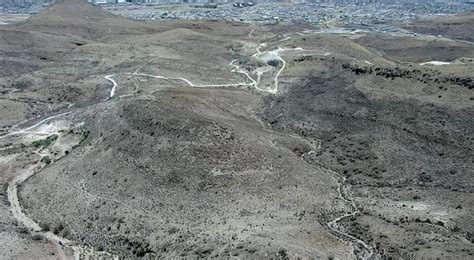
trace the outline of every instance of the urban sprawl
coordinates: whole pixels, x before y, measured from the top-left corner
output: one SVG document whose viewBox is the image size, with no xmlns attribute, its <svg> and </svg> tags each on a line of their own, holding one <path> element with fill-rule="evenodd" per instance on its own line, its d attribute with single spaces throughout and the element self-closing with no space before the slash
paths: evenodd
<svg viewBox="0 0 474 260">
<path fill-rule="evenodd" d="M 426 16 L 447 15 L 474 9 L 474 0 L 343 0 L 314 0 L 310 1 L 302 0 L 268 1 L 190 0 L 88 0 L 93 3 L 102 6 L 112 12 L 136 20 L 164 20 L 181 19 L 192 20 L 221 19 L 253 23 L 271 23 L 303 21 L 313 24 L 330 25 L 334 23 L 348 25 L 377 24 L 392 21 L 404 21 Z M 5 13 L 37 13 L 53 2 L 52 0 L 0 0 L 2 4 L 0 12 Z"/>
</svg>

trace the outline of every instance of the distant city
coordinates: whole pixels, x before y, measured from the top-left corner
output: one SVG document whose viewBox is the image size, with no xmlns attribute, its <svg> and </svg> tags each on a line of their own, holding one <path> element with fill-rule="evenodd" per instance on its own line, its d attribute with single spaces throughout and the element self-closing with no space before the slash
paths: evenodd
<svg viewBox="0 0 474 260">
<path fill-rule="evenodd" d="M 178 19 L 195 20 L 220 19 L 252 23 L 272 23 L 302 21 L 313 24 L 326 25 L 336 24 L 353 25 L 378 24 L 393 21 L 404 21 L 426 16 L 450 15 L 468 10 L 474 10 L 474 0 L 284 0 L 280 1 L 262 0 L 253 0 L 247 1 L 233 0 L 87 0 L 91 3 L 102 6 L 113 13 L 137 20 L 169 20 Z M 1 0 L 0 13 L 9 14 L 31 14 L 38 13 L 55 1 L 52 0 Z M 175 5 L 175 8 L 168 8 L 169 5 Z"/>
<path fill-rule="evenodd" d="M 384 3 L 391 4 L 400 3 L 419 4 L 442 3 L 467 3 L 473 1 L 465 0 L 280 0 L 282 1 L 274 0 L 276 1 L 268 0 L 262 0 L 258 1 L 252 1 L 258 3 L 267 3 L 271 2 L 282 3 L 310 3 L 333 4 L 338 4 L 345 5 L 354 4 L 358 5 L 371 4 Z M 189 3 L 193 2 L 214 3 L 231 3 L 237 1 L 225 0 L 88 0 L 91 2 L 99 4 L 110 3 L 155 3 L 159 4 L 168 3 Z"/>
<path fill-rule="evenodd" d="M 292 0 L 276 2 L 272 1 L 256 1 L 250 0 L 242 1 L 214 0 L 161 0 L 157 3 L 149 3 L 155 0 L 147 0 L 147 3 L 120 3 L 102 4 L 104 8 L 116 14 L 137 20 L 172 20 L 176 19 L 193 20 L 201 20 L 218 19 L 248 23 L 255 23 L 262 24 L 288 22 L 304 22 L 329 28 L 341 26 L 360 28 L 370 24 L 372 28 L 376 25 L 397 21 L 405 21 L 427 16 L 449 15 L 473 9 L 474 5 L 462 0 L 444 1 L 422 0 L 400 0 L 396 1 L 380 0 L 318 0 L 314 1 L 298 0 Z M 172 9 L 168 5 L 173 5 Z"/>
<path fill-rule="evenodd" d="M 465 3 L 474 2 L 471 0 L 257 0 L 251 2 L 260 3 L 268 3 L 272 2 L 277 3 L 313 3 L 328 4 L 349 5 L 353 4 L 358 5 L 383 3 L 390 4 L 402 3 L 415 4 L 446 3 L 444 4 Z M 194 2 L 217 3 L 228 3 L 237 2 L 239 1 L 225 0 L 89 0 L 89 2 L 99 3 L 154 3 L 158 4 L 169 3 L 189 3 Z"/>
</svg>

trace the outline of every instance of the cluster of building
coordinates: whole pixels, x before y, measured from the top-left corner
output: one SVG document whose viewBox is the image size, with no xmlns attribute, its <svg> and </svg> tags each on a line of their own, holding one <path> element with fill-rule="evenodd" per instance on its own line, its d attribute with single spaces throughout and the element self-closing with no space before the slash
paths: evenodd
<svg viewBox="0 0 474 260">
<path fill-rule="evenodd" d="M 251 2 L 234 0 L 88 0 L 89 2 L 109 7 L 113 6 L 126 8 L 130 6 L 144 6 L 170 4 L 191 4 L 195 7 L 199 5 L 213 8 L 196 8 L 192 9 L 186 8 L 163 12 L 159 11 L 137 13 L 133 12 L 129 13 L 124 12 L 120 13 L 133 19 L 148 20 L 171 19 L 199 19 L 220 18 L 224 19 L 254 22 L 273 20 L 276 16 L 281 21 L 303 20 L 312 23 L 320 23 L 334 19 L 338 19 L 344 22 L 358 22 L 362 23 L 370 21 L 403 20 L 410 19 L 414 17 L 426 15 L 452 14 L 460 11 L 473 9 L 474 0 L 252 0 Z M 36 13 L 51 4 L 55 0 L 0 0 L 0 13 Z M 291 2 L 295 5 L 287 5 Z"/>
<path fill-rule="evenodd" d="M 254 6 L 242 5 L 238 2 L 233 4 L 219 4 L 213 8 L 195 8 L 199 2 L 192 2 L 194 5 L 173 6 L 173 8 L 147 8 L 147 5 L 136 5 L 132 7 L 133 11 L 128 12 L 126 6 L 119 8 L 115 5 L 107 6 L 108 9 L 120 15 L 139 20 L 160 20 L 181 19 L 192 20 L 221 19 L 254 23 L 271 23 L 280 22 L 303 21 L 314 24 L 322 24 L 335 22 L 350 25 L 379 24 L 391 21 L 404 21 L 423 16 L 452 14 L 471 9 L 472 5 L 460 3 L 438 3 L 432 0 L 429 4 L 425 4 L 426 0 L 410 0 L 410 3 L 400 0 L 400 3 L 381 3 L 387 0 L 313 0 L 318 3 L 293 4 L 267 3 L 257 2 Z M 200 1 L 198 0 L 181 0 L 185 1 Z M 294 2 L 303 0 L 290 0 Z"/>
<path fill-rule="evenodd" d="M 221 0 L 87 0 L 92 3 L 100 5 L 103 4 L 177 4 L 196 3 L 200 3 L 204 4 L 209 3 L 216 3 Z"/>
<path fill-rule="evenodd" d="M 20 13 L 27 14 L 36 13 L 42 10 L 55 1 L 53 0 L 0 0 L 0 13 Z"/>
<path fill-rule="evenodd" d="M 255 3 L 251 2 L 236 2 L 238 3 L 234 3 L 233 6 L 236 7 L 242 8 L 246 7 L 250 7 L 255 5 Z"/>
<path fill-rule="evenodd" d="M 471 2 L 474 3 L 473 0 L 259 0 L 258 3 L 296 3 L 319 4 L 324 4 L 347 5 L 358 5 L 381 4 L 448 4 L 452 4 L 467 3 Z M 97 4 L 112 4 L 122 3 L 145 4 L 157 4 L 180 3 L 188 3 L 193 0 L 87 0 L 90 2 Z M 232 3 L 237 2 L 232 0 L 202 0 L 199 2 L 213 3 L 217 3 L 221 4 Z"/>
</svg>

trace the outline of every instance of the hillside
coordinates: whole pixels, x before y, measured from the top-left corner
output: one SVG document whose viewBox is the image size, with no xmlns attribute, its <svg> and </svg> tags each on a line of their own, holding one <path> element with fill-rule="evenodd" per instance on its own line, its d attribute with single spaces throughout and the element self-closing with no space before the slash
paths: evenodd
<svg viewBox="0 0 474 260">
<path fill-rule="evenodd" d="M 441 35 L 457 39 L 460 39 L 468 41 L 474 41 L 474 11 L 452 16 L 429 18 L 423 19 L 413 22 L 406 26 L 406 28 L 415 32 L 434 35 L 436 36 Z"/>
<path fill-rule="evenodd" d="M 294 25 L 252 25 L 219 21 L 181 21 L 148 23 L 128 20 L 108 13 L 83 1 L 65 0 L 21 24 L 0 27 L 1 64 L 6 68 L 0 75 L 0 163 L 3 204 L 0 208 L 0 259 L 41 257 L 45 259 L 94 258 L 243 258 L 398 259 L 471 258 L 473 253 L 473 144 L 474 90 L 472 44 L 442 37 L 401 35 L 362 32 L 342 34 L 323 33 Z"/>
</svg>

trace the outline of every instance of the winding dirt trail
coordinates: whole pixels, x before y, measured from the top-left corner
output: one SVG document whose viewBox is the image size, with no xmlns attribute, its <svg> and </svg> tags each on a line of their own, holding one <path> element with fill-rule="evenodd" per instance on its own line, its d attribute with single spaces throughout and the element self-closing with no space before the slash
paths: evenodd
<svg viewBox="0 0 474 260">
<path fill-rule="evenodd" d="M 105 79 L 109 80 L 113 85 L 110 91 L 109 95 L 110 96 L 105 99 L 104 98 L 104 102 L 108 100 L 114 96 L 115 94 L 116 89 L 118 85 L 118 83 L 112 78 L 116 76 L 115 74 L 111 74 L 113 75 L 109 75 L 105 76 Z"/>
<path fill-rule="evenodd" d="M 228 64 L 233 67 L 232 72 L 242 74 L 246 76 L 246 78 L 250 80 L 250 82 L 244 82 L 225 84 L 194 84 L 191 80 L 181 77 L 169 77 L 161 75 L 155 75 L 143 73 L 139 73 L 138 70 L 132 73 L 121 73 L 108 75 L 104 77 L 104 78 L 112 83 L 112 86 L 109 95 L 110 96 L 103 100 L 106 101 L 114 97 L 118 86 L 118 84 L 114 79 L 115 76 L 122 75 L 148 77 L 165 80 L 172 81 L 181 81 L 190 87 L 206 88 L 211 87 L 229 87 L 250 86 L 254 86 L 257 90 L 270 93 L 272 94 L 276 94 L 278 87 L 278 78 L 286 66 L 286 62 L 279 56 L 279 52 L 287 50 L 279 48 L 279 49 L 268 53 L 276 56 L 283 64 L 283 65 L 279 70 L 274 80 L 275 84 L 274 88 L 269 90 L 267 89 L 259 88 L 260 78 L 260 74 L 257 80 L 253 79 L 251 75 L 234 63 L 239 60 L 237 59 L 233 60 Z M 267 52 L 262 52 L 259 50 L 267 44 L 260 44 L 256 49 L 256 53 L 252 56 L 256 57 Z"/>
<path fill-rule="evenodd" d="M 119 75 L 123 75 L 147 77 L 171 81 L 182 81 L 190 87 L 204 88 L 215 87 L 228 87 L 251 86 L 260 91 L 272 94 L 276 94 L 278 91 L 279 77 L 286 67 L 286 61 L 281 57 L 280 53 L 290 51 L 308 51 L 299 47 L 295 48 L 283 48 L 279 47 L 275 50 L 262 52 L 260 49 L 266 47 L 266 43 L 261 43 L 256 49 L 256 53 L 252 55 L 252 56 L 257 58 L 262 55 L 268 54 L 279 60 L 282 64 L 274 78 L 274 87 L 271 89 L 267 89 L 259 87 L 261 74 L 259 73 L 256 81 L 247 71 L 243 70 L 240 66 L 235 64 L 239 59 L 232 60 L 229 65 L 235 68 L 230 71 L 237 73 L 242 74 L 251 82 L 242 82 L 226 84 L 194 84 L 191 80 L 181 77 L 169 77 L 161 75 L 155 75 L 143 73 L 139 73 L 138 70 L 132 73 L 122 73 L 107 75 L 104 78 L 113 84 L 108 97 L 103 101 L 106 101 L 114 97 L 118 86 L 118 84 L 113 78 Z"/>
<path fill-rule="evenodd" d="M 181 81 L 190 87 L 228 87 L 251 86 L 260 91 L 272 94 L 278 94 L 279 77 L 286 67 L 286 61 L 281 57 L 280 53 L 288 51 L 306 51 L 301 48 L 283 48 L 279 47 L 275 50 L 271 51 L 261 51 L 261 48 L 266 47 L 266 44 L 260 44 L 255 51 L 257 51 L 253 56 L 258 58 L 261 55 L 271 55 L 282 63 L 282 64 L 274 78 L 274 87 L 270 89 L 259 88 L 261 74 L 257 73 L 257 81 L 246 71 L 234 63 L 239 60 L 232 60 L 229 65 L 235 68 L 231 72 L 242 74 L 251 82 L 244 82 L 228 84 L 195 84 L 186 78 L 178 77 L 171 77 L 134 72 L 130 73 L 112 74 L 104 77 L 113 84 L 108 96 L 104 101 L 107 101 L 115 96 L 119 85 L 113 78 L 119 75 L 129 75 L 143 77 L 150 77 L 158 79 L 173 81 Z M 29 217 L 24 214 L 18 199 L 18 187 L 36 173 L 40 171 L 45 165 L 39 160 L 36 164 L 26 169 L 16 176 L 9 182 L 7 190 L 8 199 L 11 204 L 10 209 L 14 217 L 34 233 L 41 236 L 55 244 L 60 248 L 64 246 L 70 248 L 74 253 L 74 258 L 79 259 L 86 250 L 86 249 L 65 238 L 60 237 L 51 232 L 42 231 L 41 227 Z M 344 194 L 342 188 L 346 180 L 346 178 L 338 173 L 319 165 L 308 162 L 305 157 L 316 151 L 312 151 L 302 155 L 302 159 L 307 163 L 322 169 L 332 175 L 336 181 L 339 198 L 346 203 L 350 204 L 351 212 L 345 214 L 330 220 L 327 224 L 328 228 L 338 235 L 347 239 L 355 248 L 354 244 L 360 245 L 365 252 L 363 258 L 368 259 L 373 257 L 374 253 L 373 249 L 363 241 L 339 229 L 339 222 L 347 218 L 357 215 L 360 211 L 355 203 L 350 196 Z M 24 129 L 9 133 L 0 137 L 0 139 L 13 135 L 24 134 L 39 134 L 29 131 L 52 119 L 69 114 L 71 111 L 48 117 L 31 126 Z M 99 252 L 103 255 L 119 259 L 105 252 Z M 320 149 L 320 146 L 314 150 Z M 65 256 L 65 252 L 62 252 Z"/>
<path fill-rule="evenodd" d="M 359 244 L 365 252 L 363 259 L 371 259 L 374 255 L 374 251 L 371 246 L 366 243 L 362 240 L 355 237 L 341 230 L 338 223 L 343 220 L 360 214 L 360 211 L 354 201 L 350 196 L 343 193 L 342 189 L 346 181 L 346 177 L 334 171 L 324 167 L 321 165 L 317 165 L 317 167 L 329 173 L 335 180 L 337 184 L 337 190 L 339 198 L 346 203 L 350 205 L 352 211 L 350 212 L 334 218 L 327 223 L 328 228 L 337 234 L 347 239 L 353 246 L 355 248 L 354 244 Z M 274 89 L 270 90 L 263 90 L 272 94 L 276 94 L 278 91 L 278 79 L 279 77 L 286 67 L 286 62 L 280 55 L 281 52 L 290 51 L 306 51 L 300 47 L 294 48 L 284 48 L 278 47 L 278 49 L 268 52 L 261 52 L 260 48 L 267 45 L 261 44 L 257 49 L 256 57 L 266 53 L 269 53 L 273 55 L 282 62 L 282 66 L 274 78 Z M 312 148 L 315 149 L 302 155 L 302 159 L 308 164 L 313 166 L 315 165 L 307 161 L 306 156 L 316 152 L 316 150 L 321 149 L 321 143 L 319 143 L 318 147 Z M 262 89 L 255 87 L 259 90 Z"/>
<path fill-rule="evenodd" d="M 354 244 L 360 245 L 365 252 L 363 259 L 371 259 L 374 255 L 374 251 L 371 246 L 366 243 L 362 240 L 355 237 L 341 230 L 339 223 L 343 220 L 360 214 L 360 211 L 354 201 L 350 196 L 343 193 L 342 189 L 346 181 L 346 177 L 336 172 L 326 168 L 321 165 L 317 165 L 317 167 L 327 172 L 333 177 L 337 184 L 337 190 L 339 198 L 346 203 L 350 205 L 352 211 L 350 212 L 334 218 L 327 223 L 328 228 L 338 235 L 347 239 L 353 246 L 355 248 Z M 258 90 L 267 92 L 273 94 L 277 94 L 278 90 L 279 77 L 286 67 L 286 61 L 281 57 L 280 53 L 288 51 L 307 51 L 299 47 L 295 48 L 283 48 L 279 47 L 275 50 L 262 52 L 260 48 L 266 47 L 266 43 L 257 46 L 257 51 L 253 56 L 257 58 L 262 55 L 269 54 L 273 55 L 282 62 L 282 66 L 277 73 L 274 79 L 274 88 L 269 90 L 258 88 L 259 78 L 254 87 Z M 318 147 L 315 147 L 314 150 L 302 155 L 302 159 L 308 164 L 313 166 L 315 165 L 307 161 L 306 156 L 316 152 L 316 150 L 321 149 L 321 143 L 319 143 Z M 243 72 L 245 75 L 253 80 L 244 70 Z M 242 73 L 240 70 L 236 72 Z"/>
<path fill-rule="evenodd" d="M 64 251 L 63 246 L 72 250 L 74 259 L 78 260 L 85 255 L 90 255 L 94 256 L 94 253 L 96 253 L 102 256 L 105 255 L 110 257 L 114 257 L 106 252 L 93 252 L 94 250 L 79 246 L 79 245 L 72 241 L 63 237 L 57 235 L 50 231 L 45 231 L 33 220 L 24 213 L 21 207 L 18 197 L 18 187 L 35 174 L 41 171 L 45 166 L 40 159 L 36 164 L 24 170 L 18 175 L 14 177 L 12 181 L 8 184 L 7 193 L 8 200 L 10 204 L 10 209 L 15 219 L 29 229 L 32 235 L 38 235 L 56 245 L 60 252 L 60 254 L 63 259 L 67 259 L 68 254 Z"/>
<path fill-rule="evenodd" d="M 0 139 L 6 138 L 6 137 L 15 135 L 26 134 L 32 134 L 32 132 L 28 132 L 31 130 L 47 122 L 52 119 L 56 118 L 72 113 L 72 111 L 67 112 L 63 113 L 56 115 L 55 115 L 48 117 L 29 127 L 16 131 L 8 133 L 4 135 L 0 136 Z"/>
<path fill-rule="evenodd" d="M 116 89 L 118 86 L 117 82 L 112 78 L 119 75 L 128 75 L 135 76 L 148 77 L 165 80 L 172 81 L 182 81 L 190 87 L 202 88 L 217 87 L 230 87 L 249 86 L 253 86 L 257 83 L 253 80 L 252 83 L 243 82 L 239 83 L 223 84 L 194 84 L 189 80 L 185 78 L 181 77 L 169 77 L 165 76 L 148 74 L 144 73 L 132 72 L 134 73 L 125 73 L 109 75 L 104 78 L 111 82 L 112 82 L 113 86 L 110 91 L 109 97 L 104 100 L 105 101 L 115 96 Z M 248 76 L 250 79 L 252 77 Z M 232 61 L 231 64 L 232 66 Z"/>
<path fill-rule="evenodd" d="M 275 50 L 269 51 L 261 51 L 261 49 L 267 46 L 264 42 L 256 48 L 256 53 L 252 56 L 257 58 L 263 55 L 271 55 L 282 63 L 282 65 L 278 71 L 274 78 L 274 87 L 271 89 L 267 89 L 259 87 L 261 74 L 258 74 L 257 81 L 246 71 L 235 64 L 238 60 L 236 59 L 231 61 L 229 65 L 233 66 L 235 68 L 231 72 L 243 74 L 246 78 L 250 80 L 250 83 L 243 82 L 232 84 L 217 84 L 199 85 L 193 84 L 190 80 L 180 77 L 169 77 L 157 75 L 153 75 L 135 72 L 133 73 L 123 73 L 123 75 L 132 75 L 136 76 L 149 77 L 166 80 L 177 80 L 182 81 L 190 87 L 218 87 L 241 86 L 251 86 L 260 91 L 272 94 L 277 94 L 278 92 L 279 77 L 286 67 L 286 61 L 281 57 L 280 53 L 291 51 L 307 51 L 299 47 L 295 48 L 283 48 L 279 47 Z M 316 166 L 332 175 L 337 184 L 337 191 L 340 199 L 350 205 L 352 211 L 341 216 L 336 217 L 328 222 L 327 225 L 330 230 L 336 234 L 343 237 L 356 247 L 354 244 L 358 244 L 365 252 L 363 259 L 369 259 L 373 257 L 375 251 L 367 243 L 339 229 L 339 223 L 343 220 L 360 214 L 360 211 L 351 197 L 343 193 L 342 191 L 346 178 L 337 172 L 330 170 L 320 165 Z M 109 98 L 112 98 L 118 85 L 111 77 L 115 75 L 110 75 L 105 77 L 108 80 L 112 82 L 113 86 Z M 321 148 L 321 143 L 318 147 L 306 154 L 303 154 L 302 159 L 307 163 L 313 166 L 315 165 L 306 160 L 305 156 L 310 154 Z"/>
<path fill-rule="evenodd" d="M 235 64 L 238 60 L 233 60 L 228 64 L 235 68 L 231 72 L 242 74 L 248 79 L 250 80 L 250 83 L 245 82 L 230 84 L 216 84 L 198 85 L 194 84 L 188 79 L 180 77 L 170 77 L 140 73 L 136 72 L 132 73 L 124 73 L 121 75 L 129 75 L 146 77 L 174 81 L 182 81 L 190 87 L 221 87 L 244 86 L 252 86 L 257 90 L 277 95 L 278 91 L 279 78 L 281 74 L 285 69 L 287 64 L 285 60 L 281 57 L 280 53 L 291 51 L 308 51 L 299 47 L 295 48 L 283 48 L 279 47 L 275 50 L 269 51 L 262 51 L 260 50 L 268 45 L 265 43 L 261 43 L 256 49 L 256 53 L 252 56 L 257 58 L 263 55 L 271 55 L 282 63 L 282 65 L 278 71 L 274 78 L 274 87 L 271 89 L 267 89 L 259 87 L 261 74 L 258 74 L 257 81 L 246 71 L 239 66 Z M 349 195 L 345 195 L 342 190 L 347 178 L 336 172 L 326 168 L 321 165 L 308 162 L 305 156 L 311 154 L 321 148 L 321 142 L 318 147 L 314 150 L 302 155 L 302 159 L 308 164 L 312 166 L 316 166 L 330 174 L 336 182 L 338 195 L 341 200 L 350 205 L 352 211 L 350 212 L 334 218 L 327 223 L 327 227 L 333 232 L 339 236 L 343 237 L 353 245 L 355 249 L 357 243 L 364 252 L 362 259 L 371 259 L 374 255 L 374 251 L 371 246 L 366 243 L 362 240 L 355 237 L 341 230 L 339 223 L 343 220 L 360 214 L 360 211 L 354 201 Z M 113 86 L 110 92 L 110 96 L 105 100 L 112 98 L 115 94 L 118 84 L 112 77 L 119 74 L 115 74 L 104 77 L 108 80 L 112 82 Z"/>
<path fill-rule="evenodd" d="M 372 259 L 374 255 L 374 251 L 372 247 L 362 240 L 355 237 L 351 235 L 346 232 L 340 230 L 340 226 L 338 223 L 343 220 L 360 214 L 360 211 L 354 201 L 349 195 L 345 195 L 342 189 L 346 181 L 346 177 L 317 163 L 309 162 L 305 157 L 315 152 L 321 148 L 321 142 L 316 149 L 302 155 L 302 160 L 313 167 L 317 167 L 322 170 L 330 174 L 334 179 L 337 184 L 337 190 L 339 199 L 350 205 L 351 209 L 351 212 L 342 215 L 334 218 L 327 223 L 328 228 L 338 235 L 343 237 L 350 242 L 353 246 L 355 248 L 354 244 L 358 244 L 365 252 L 361 259 Z"/>
<path fill-rule="evenodd" d="M 41 161 L 46 155 L 41 153 L 39 149 L 36 153 L 41 157 L 36 164 L 22 170 L 8 183 L 7 192 L 7 197 L 10 204 L 10 210 L 14 218 L 20 223 L 30 230 L 32 234 L 40 236 L 56 245 L 60 250 L 61 257 L 65 258 L 67 254 L 65 252 L 62 248 L 64 246 L 69 248 L 73 251 L 75 259 L 79 259 L 81 248 L 68 239 L 59 236 L 49 231 L 43 231 L 39 224 L 30 218 L 23 212 L 18 196 L 18 187 L 22 185 L 26 181 L 35 174 L 41 171 L 47 164 Z M 58 134 L 57 132 L 39 133 L 32 133 L 30 131 L 44 124 L 52 119 L 60 117 L 71 113 L 71 111 L 48 117 L 29 127 L 8 134 L 1 137 L 0 138 L 4 138 L 9 136 L 23 134 L 41 135 L 45 134 L 49 135 Z"/>
<path fill-rule="evenodd" d="M 15 219 L 29 229 L 32 235 L 38 235 L 56 245 L 59 250 L 60 256 L 63 259 L 67 259 L 68 254 L 64 251 L 64 247 L 71 249 L 73 253 L 74 259 L 78 260 L 82 257 L 89 256 L 94 258 L 98 256 L 100 257 L 105 256 L 115 258 L 114 256 L 106 252 L 100 252 L 96 251 L 91 248 L 83 247 L 70 240 L 55 234 L 50 231 L 44 231 L 39 224 L 25 214 L 21 206 L 18 196 L 18 187 L 20 186 L 26 181 L 48 165 L 41 160 L 49 154 L 42 153 L 41 149 L 34 152 L 40 156 L 37 162 L 29 167 L 22 170 L 8 183 L 7 192 L 7 197 L 10 204 L 10 211 Z M 39 135 L 45 135 L 62 134 L 58 132 L 36 133 L 30 131 L 46 123 L 52 119 L 72 113 L 72 111 L 71 111 L 46 118 L 31 126 L 18 131 L 13 132 L 6 136 L 22 134 Z"/>
</svg>

